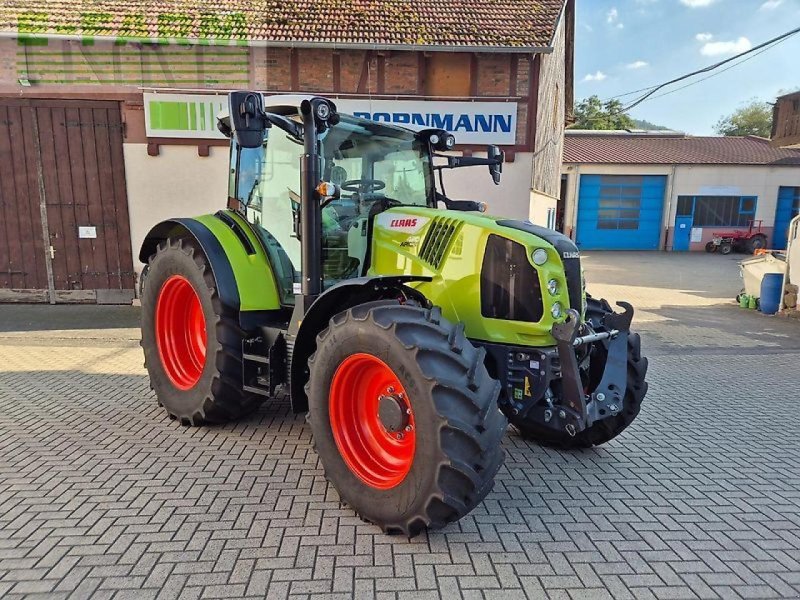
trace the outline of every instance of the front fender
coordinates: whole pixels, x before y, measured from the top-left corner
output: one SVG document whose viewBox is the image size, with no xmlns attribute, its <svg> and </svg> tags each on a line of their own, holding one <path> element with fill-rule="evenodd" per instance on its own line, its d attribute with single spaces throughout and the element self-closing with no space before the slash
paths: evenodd
<svg viewBox="0 0 800 600">
<path fill-rule="evenodd" d="M 316 337 L 327 327 L 330 320 L 334 315 L 364 303 L 384 299 L 407 298 L 424 305 L 428 304 L 427 299 L 417 291 L 404 284 L 419 281 L 430 281 L 431 277 L 417 276 L 366 276 L 342 281 L 325 291 L 310 306 L 296 332 L 291 362 L 290 391 L 293 412 L 305 412 L 308 408 L 308 401 L 304 388 L 308 378 L 308 360 L 316 349 Z"/>
</svg>

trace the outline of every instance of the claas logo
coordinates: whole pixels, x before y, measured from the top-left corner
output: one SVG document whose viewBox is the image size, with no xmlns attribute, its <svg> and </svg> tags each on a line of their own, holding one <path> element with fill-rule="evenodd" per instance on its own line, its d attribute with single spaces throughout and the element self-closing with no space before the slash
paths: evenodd
<svg viewBox="0 0 800 600">
<path fill-rule="evenodd" d="M 393 219 L 390 223 L 390 228 L 403 228 L 416 227 L 418 222 L 418 218 L 407 218 L 403 219 Z"/>
</svg>

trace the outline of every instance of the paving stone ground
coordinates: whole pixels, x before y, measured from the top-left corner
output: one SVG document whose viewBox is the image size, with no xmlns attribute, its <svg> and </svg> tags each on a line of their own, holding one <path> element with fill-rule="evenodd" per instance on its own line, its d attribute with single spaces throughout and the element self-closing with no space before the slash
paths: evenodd
<svg viewBox="0 0 800 600">
<path fill-rule="evenodd" d="M 284 401 L 268 404 L 250 418 L 229 426 L 186 429 L 169 420 L 156 404 L 142 366 L 135 308 L 0 306 L 0 597 L 5 598 L 387 598 L 584 599 L 607 598 L 800 598 L 800 440 L 797 405 L 800 382 L 800 322 L 767 317 L 735 307 L 731 299 L 740 286 L 733 257 L 590 253 L 585 262 L 590 289 L 595 295 L 634 301 L 650 365 L 650 390 L 639 419 L 624 435 L 599 449 L 563 453 L 529 444 L 510 431 L 505 441 L 507 460 L 487 501 L 459 523 L 411 540 L 387 536 L 356 518 L 325 481 L 302 417 L 292 415 Z"/>
</svg>

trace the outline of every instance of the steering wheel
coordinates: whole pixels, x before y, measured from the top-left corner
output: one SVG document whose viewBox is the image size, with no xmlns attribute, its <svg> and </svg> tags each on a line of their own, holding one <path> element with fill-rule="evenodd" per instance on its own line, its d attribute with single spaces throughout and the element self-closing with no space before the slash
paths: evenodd
<svg viewBox="0 0 800 600">
<path fill-rule="evenodd" d="M 387 184 L 383 181 L 375 179 L 360 179 L 358 180 L 350 180 L 346 181 L 340 186 L 342 190 L 353 193 L 362 193 L 369 194 L 384 189 Z"/>
</svg>

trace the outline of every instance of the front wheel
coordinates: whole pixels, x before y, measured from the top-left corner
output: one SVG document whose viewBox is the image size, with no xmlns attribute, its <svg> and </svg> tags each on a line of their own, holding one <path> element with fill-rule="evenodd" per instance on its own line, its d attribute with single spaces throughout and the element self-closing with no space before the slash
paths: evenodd
<svg viewBox="0 0 800 600">
<path fill-rule="evenodd" d="M 483 350 L 478 350 L 465 338 L 463 326 L 455 326 L 442 318 L 439 311 L 384 301 L 363 304 L 334 316 L 328 328 L 318 336 L 316 351 L 310 361 L 310 379 L 306 388 L 309 399 L 309 416 L 315 446 L 328 480 L 336 487 L 342 500 L 351 506 L 362 518 L 377 525 L 386 533 L 401 533 L 411 537 L 428 528 L 438 528 L 465 516 L 493 489 L 494 478 L 504 459 L 501 442 L 507 423 L 496 404 L 500 386 L 486 371 Z"/>
<path fill-rule="evenodd" d="M 719 252 L 723 255 L 727 255 L 731 254 L 733 250 L 733 246 L 730 242 L 725 242 L 719 245 Z"/>
<path fill-rule="evenodd" d="M 705 245 L 705 251 L 708 253 L 713 253 L 717 251 L 718 247 L 712 240 Z"/>
</svg>

